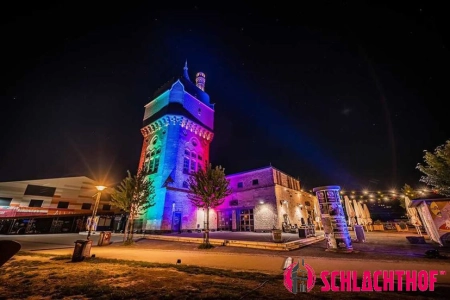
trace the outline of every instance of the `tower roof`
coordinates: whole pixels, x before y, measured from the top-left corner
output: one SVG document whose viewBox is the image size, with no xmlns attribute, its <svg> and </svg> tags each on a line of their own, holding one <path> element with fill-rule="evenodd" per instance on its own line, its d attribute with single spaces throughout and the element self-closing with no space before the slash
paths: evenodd
<svg viewBox="0 0 450 300">
<path fill-rule="evenodd" d="M 157 97 L 172 87 L 172 86 L 178 79 L 183 84 L 185 91 L 199 100 L 208 106 L 213 107 L 213 106 L 210 102 L 209 95 L 196 86 L 196 84 L 191 81 L 189 77 L 188 70 L 187 62 L 186 60 L 182 75 L 174 77 L 167 82 L 156 91 L 153 96 L 153 99 Z"/>
</svg>

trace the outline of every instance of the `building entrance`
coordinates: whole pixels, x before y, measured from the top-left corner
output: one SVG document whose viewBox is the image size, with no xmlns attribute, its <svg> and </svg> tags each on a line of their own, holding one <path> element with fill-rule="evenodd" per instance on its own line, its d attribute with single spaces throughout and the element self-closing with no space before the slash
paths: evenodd
<svg viewBox="0 0 450 300">
<path fill-rule="evenodd" d="M 237 230 L 240 231 L 254 231 L 254 220 L 253 209 L 240 209 L 242 210 L 238 210 L 239 218 L 238 226 Z"/>
<path fill-rule="evenodd" d="M 232 231 L 232 210 L 225 210 L 223 211 L 219 211 L 217 212 L 218 216 L 218 220 L 217 229 L 220 231 Z"/>
</svg>

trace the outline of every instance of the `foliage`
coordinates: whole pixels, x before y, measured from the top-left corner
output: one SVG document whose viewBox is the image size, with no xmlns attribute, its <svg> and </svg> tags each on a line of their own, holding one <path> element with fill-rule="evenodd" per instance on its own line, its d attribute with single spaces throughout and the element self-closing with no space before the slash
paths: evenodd
<svg viewBox="0 0 450 300">
<path fill-rule="evenodd" d="M 433 188 L 439 194 L 446 196 L 450 196 L 450 140 L 447 140 L 446 143 L 436 148 L 433 153 L 429 152 L 425 150 L 424 160 L 424 164 L 418 164 L 416 168 L 424 174 L 420 179 L 420 181 L 425 183 Z"/>
<path fill-rule="evenodd" d="M 209 210 L 222 204 L 226 197 L 230 195 L 232 191 L 229 187 L 229 181 L 225 176 L 224 168 L 217 166 L 213 169 L 211 164 L 207 164 L 206 170 L 201 169 L 196 172 L 192 173 L 188 180 L 188 184 L 189 192 L 188 197 L 195 207 L 206 209 L 206 224 L 204 240 L 204 244 L 209 244 Z"/>
<path fill-rule="evenodd" d="M 111 194 L 111 204 L 130 214 L 129 215 L 124 234 L 124 238 L 128 243 L 132 242 L 133 236 L 135 218 L 141 213 L 154 205 L 154 200 L 153 202 L 155 191 L 153 181 L 148 177 L 148 173 L 142 168 L 136 175 L 132 176 L 129 170 L 127 171 L 127 175 L 117 187 L 113 191 Z"/>
<path fill-rule="evenodd" d="M 414 190 L 410 185 L 406 184 L 401 188 L 401 190 L 403 194 L 411 199 L 415 197 L 416 196 L 416 192 Z M 405 198 L 403 197 L 401 198 L 399 198 L 400 206 L 405 209 L 406 209 Z"/>
</svg>

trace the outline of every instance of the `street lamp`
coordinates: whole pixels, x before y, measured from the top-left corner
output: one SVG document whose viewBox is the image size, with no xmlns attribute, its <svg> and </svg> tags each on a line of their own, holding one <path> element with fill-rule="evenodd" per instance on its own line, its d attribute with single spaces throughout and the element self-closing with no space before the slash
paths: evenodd
<svg viewBox="0 0 450 300">
<path fill-rule="evenodd" d="M 87 239 L 88 241 L 90 238 L 92 229 L 96 215 L 97 211 L 101 196 L 101 192 L 107 188 L 104 186 L 96 186 L 97 191 L 98 190 L 96 199 L 92 213 L 92 215 L 88 232 Z"/>
</svg>

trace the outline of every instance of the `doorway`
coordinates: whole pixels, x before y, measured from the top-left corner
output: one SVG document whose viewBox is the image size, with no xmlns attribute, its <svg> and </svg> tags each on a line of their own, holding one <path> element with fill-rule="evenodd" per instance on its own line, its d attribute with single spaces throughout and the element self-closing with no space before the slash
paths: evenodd
<svg viewBox="0 0 450 300">
<path fill-rule="evenodd" d="M 218 211 L 217 214 L 218 214 L 217 221 L 218 219 L 217 229 L 220 231 L 232 231 L 232 210 L 226 210 L 222 211 Z"/>
<path fill-rule="evenodd" d="M 172 231 L 177 232 L 181 232 L 181 212 L 173 212 L 172 227 Z"/>
<path fill-rule="evenodd" d="M 254 220 L 253 209 L 242 209 L 238 211 L 239 213 L 239 226 L 238 231 L 254 231 Z"/>
</svg>

